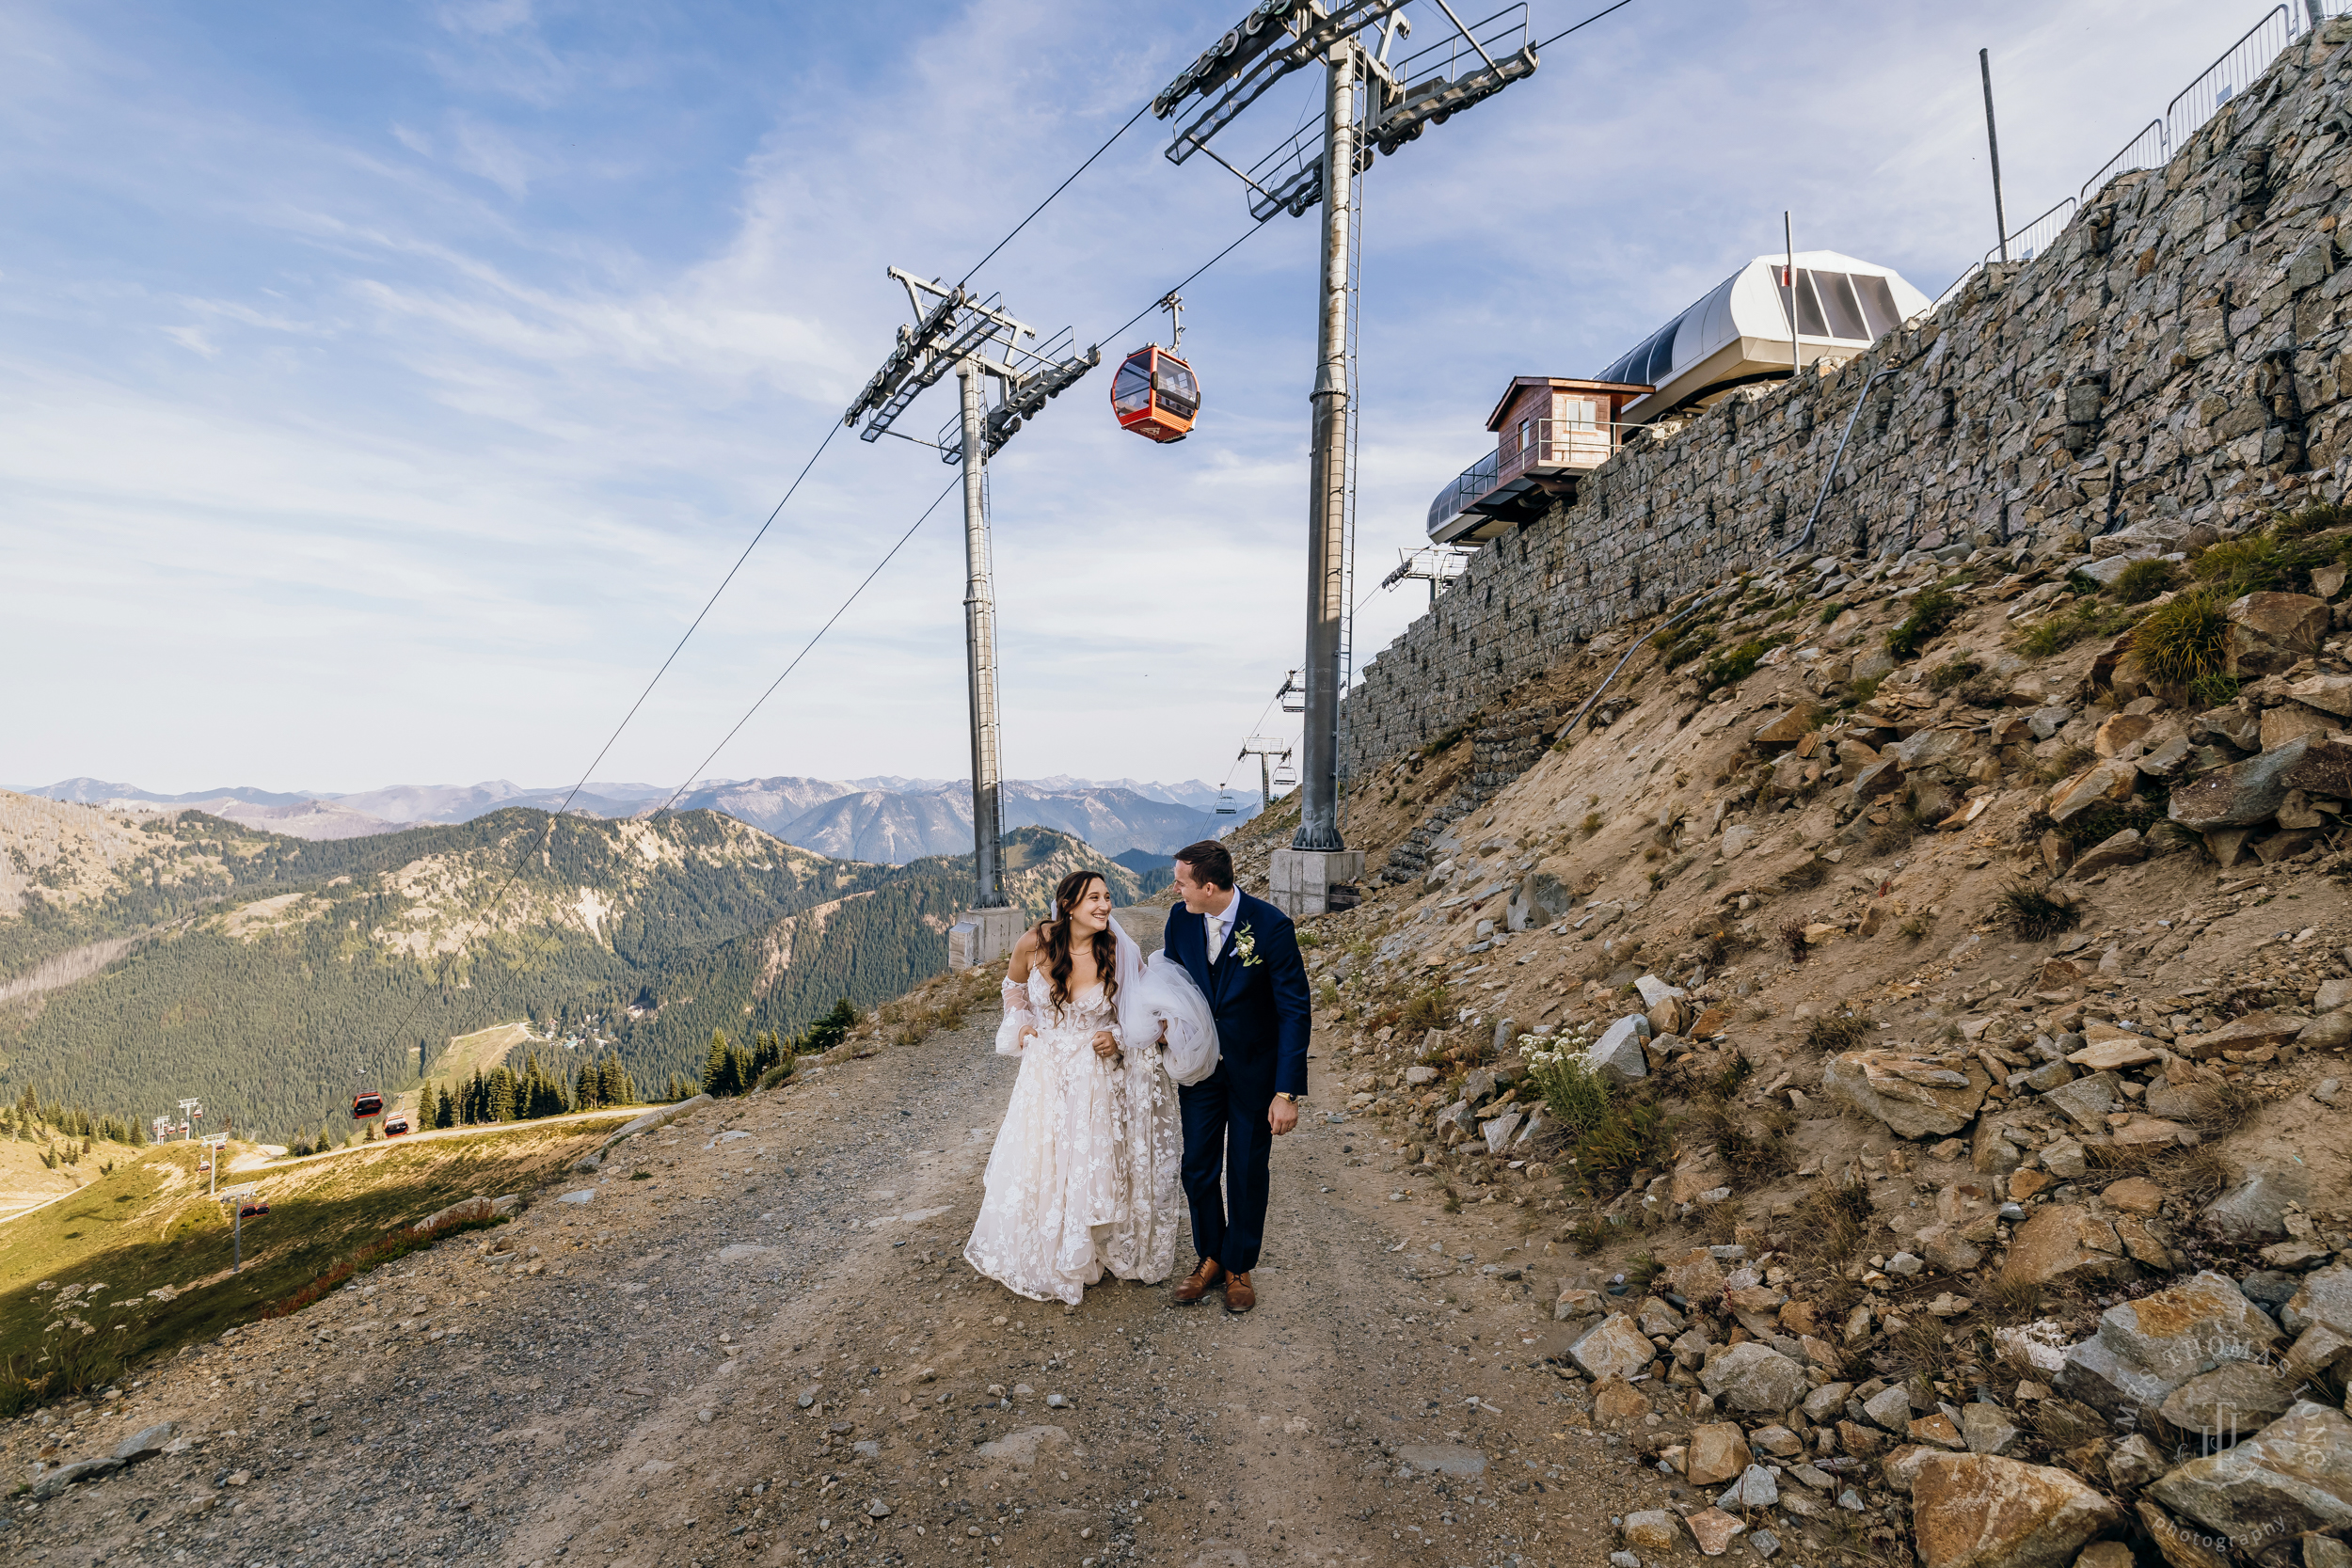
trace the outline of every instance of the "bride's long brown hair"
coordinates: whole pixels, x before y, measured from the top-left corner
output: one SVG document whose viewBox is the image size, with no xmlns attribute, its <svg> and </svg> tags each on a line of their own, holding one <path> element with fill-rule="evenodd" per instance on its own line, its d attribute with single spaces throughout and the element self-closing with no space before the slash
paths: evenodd
<svg viewBox="0 0 2352 1568">
<path fill-rule="evenodd" d="M 1072 911 L 1087 895 L 1089 883 L 1106 882 L 1099 873 L 1081 871 L 1068 875 L 1056 886 L 1056 918 L 1039 927 L 1045 951 L 1052 996 L 1057 1007 L 1066 1006 L 1073 1001 L 1068 986 L 1073 970 Z M 1104 1003 L 1113 1002 L 1118 989 L 1116 974 L 1116 940 L 1107 924 L 1091 938 L 1092 956 L 1104 990 Z"/>
</svg>

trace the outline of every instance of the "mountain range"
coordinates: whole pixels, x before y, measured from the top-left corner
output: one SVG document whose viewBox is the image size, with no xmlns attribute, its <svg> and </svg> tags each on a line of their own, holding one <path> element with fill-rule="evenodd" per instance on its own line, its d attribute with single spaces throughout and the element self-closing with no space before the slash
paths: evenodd
<svg viewBox="0 0 2352 1568">
<path fill-rule="evenodd" d="M 527 788 L 501 779 L 469 785 L 396 785 L 357 793 L 273 792 L 246 785 L 172 795 L 151 792 L 134 784 L 79 777 L 16 792 L 55 800 L 114 806 L 174 806 L 296 838 L 326 841 L 390 833 L 419 824 L 466 822 L 511 807 L 555 811 L 569 798 L 572 815 L 612 820 L 648 816 L 669 800 L 670 789 L 640 783 L 590 781 L 575 795 L 565 788 Z M 794 776 L 698 782 L 676 800 L 675 810 L 713 810 L 827 857 L 900 866 L 927 857 L 967 852 L 972 839 L 971 788 L 968 781 L 882 777 L 839 781 Z M 1061 775 L 1004 784 L 1005 827 L 1043 826 L 1078 837 L 1108 856 L 1136 848 L 1159 855 L 1248 819 L 1258 803 L 1235 791 L 1232 816 L 1217 815 L 1219 790 L 1197 779 L 1174 784 L 1132 780 L 1092 781 Z"/>
<path fill-rule="evenodd" d="M 321 842 L 279 834 L 181 805 L 137 812 L 0 792 L 0 1103 L 34 1087 L 45 1100 L 140 1120 L 185 1097 L 201 1099 L 213 1124 L 284 1137 L 326 1117 L 362 1086 L 394 1093 L 414 1085 L 455 1037 L 525 1018 L 541 1024 L 539 1050 L 564 1058 L 563 1037 L 617 1053 L 640 1086 L 699 1073 L 714 1028 L 740 1041 L 760 1031 L 797 1032 L 842 998 L 868 1006 L 945 967 L 946 927 L 971 895 L 971 857 L 921 857 L 901 867 L 837 860 L 784 844 L 757 828 L 705 809 L 612 821 L 509 807 L 469 819 Z M 1015 905 L 1041 915 L 1057 878 L 1081 866 L 1103 872 L 1120 904 L 1137 900 L 1145 877 L 1069 836 L 1033 826 L 1008 833 L 1004 890 Z"/>
</svg>

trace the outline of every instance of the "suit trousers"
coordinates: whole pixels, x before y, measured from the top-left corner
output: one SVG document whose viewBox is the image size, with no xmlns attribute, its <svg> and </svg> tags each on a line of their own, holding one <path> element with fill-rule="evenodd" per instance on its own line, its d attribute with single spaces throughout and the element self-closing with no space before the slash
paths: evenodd
<svg viewBox="0 0 2352 1568">
<path fill-rule="evenodd" d="M 1272 1096 L 1270 1085 L 1261 1092 L 1237 1083 L 1224 1064 L 1200 1084 L 1178 1087 L 1184 1142 L 1182 1177 L 1191 1213 L 1197 1255 L 1216 1260 L 1232 1273 L 1247 1273 L 1256 1266 L 1262 1246 L 1270 1188 L 1271 1131 L 1266 1120 Z"/>
</svg>

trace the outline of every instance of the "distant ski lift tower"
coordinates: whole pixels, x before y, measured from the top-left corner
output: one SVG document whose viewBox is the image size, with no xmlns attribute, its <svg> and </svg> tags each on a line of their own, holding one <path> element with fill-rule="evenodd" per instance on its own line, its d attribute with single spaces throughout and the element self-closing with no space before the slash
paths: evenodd
<svg viewBox="0 0 2352 1568">
<path fill-rule="evenodd" d="M 1326 66 L 1325 115 L 1244 174 L 1257 218 L 1323 205 L 1317 367 L 1312 387 L 1301 820 L 1290 849 L 1275 851 L 1269 876 L 1271 900 L 1295 917 L 1347 904 L 1362 868 L 1362 853 L 1345 849 L 1339 822 L 1339 715 L 1350 578 L 1349 525 L 1352 494 L 1356 179 L 1378 153 L 1392 154 L 1423 132 L 1534 71 L 1538 61 L 1527 39 L 1525 4 L 1508 7 L 1472 26 L 1464 25 L 1447 0 L 1432 0 L 1450 29 L 1439 41 L 1395 65 L 1388 57 L 1398 38 L 1410 35 L 1404 0 L 1263 0 L 1154 98 L 1152 111 L 1164 119 L 1189 103 L 1196 112 L 1175 134 L 1165 156 L 1182 165 L 1283 77 L 1319 59 Z"/>
<path fill-rule="evenodd" d="M 1004 896 L 1001 877 L 1001 771 L 992 569 L 986 502 L 985 463 L 1046 404 L 1100 362 L 1099 345 L 1077 355 L 1067 329 L 1040 351 L 1021 346 L 1038 333 L 1005 311 L 995 296 L 983 300 L 894 267 L 886 271 L 906 289 L 915 321 L 899 328 L 897 346 L 843 416 L 845 426 L 866 420 L 861 438 L 870 443 L 884 434 L 922 391 L 954 370 L 961 394 L 959 414 L 936 442 L 945 461 L 962 465 L 966 557 L 965 604 L 973 770 L 976 876 L 973 908 L 961 916 L 948 934 L 950 966 L 965 969 L 1006 957 L 1018 936 L 1022 918 Z M 986 394 L 992 381 L 999 394 L 992 406 Z"/>
<path fill-rule="evenodd" d="M 1429 602 L 1433 605 L 1442 586 L 1463 575 L 1470 553 L 1446 545 L 1415 548 L 1399 547 L 1400 565 L 1382 579 L 1380 586 L 1384 590 L 1393 588 L 1407 580 L 1423 580 L 1428 584 Z"/>
<path fill-rule="evenodd" d="M 1285 765 L 1291 760 L 1292 749 L 1288 743 L 1253 736 L 1245 742 L 1237 755 L 1236 762 L 1255 754 L 1261 763 L 1261 811 L 1270 810 L 1272 781 L 1269 771 L 1269 758 L 1278 758 Z"/>
</svg>

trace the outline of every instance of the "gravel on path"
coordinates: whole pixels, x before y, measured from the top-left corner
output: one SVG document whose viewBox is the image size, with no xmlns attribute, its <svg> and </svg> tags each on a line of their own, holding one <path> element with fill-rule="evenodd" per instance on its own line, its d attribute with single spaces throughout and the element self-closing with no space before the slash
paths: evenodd
<svg viewBox="0 0 2352 1568">
<path fill-rule="evenodd" d="M 175 1423 L 168 1451 L 0 1514 L 0 1554 L 21 1561 L 252 1563 L 1595 1563 L 1614 1545 L 1613 1514 L 1660 1504 L 1671 1489 L 1613 1434 L 1596 1433 L 1554 1363 L 1564 1349 L 1548 1307 L 1567 1263 L 1507 1201 L 1448 1213 L 1406 1184 L 1375 1124 L 1311 1108 L 1297 1133 L 1276 1144 L 1275 1207 L 1254 1314 L 1171 1306 L 1168 1287 L 1106 1281 L 1077 1308 L 1025 1300 L 976 1275 L 960 1255 L 1015 1065 L 991 1053 L 992 1030 L 969 1028 L 806 1072 L 787 1088 L 711 1105 L 614 1149 L 600 1170 L 535 1195 L 516 1222 L 416 1253 L 290 1318 L 249 1325 L 153 1369 L 121 1403 L 8 1422 L 0 1462 L 88 1458 L 157 1421 Z"/>
</svg>

